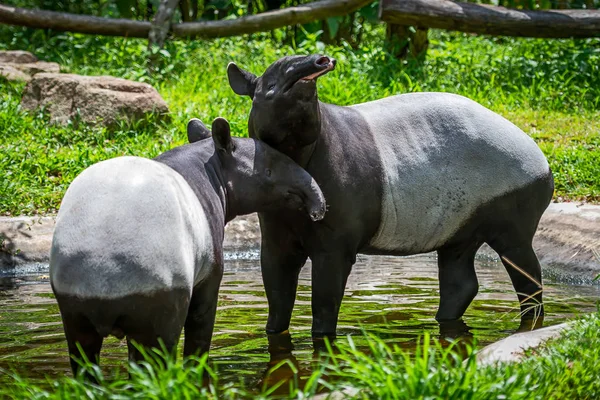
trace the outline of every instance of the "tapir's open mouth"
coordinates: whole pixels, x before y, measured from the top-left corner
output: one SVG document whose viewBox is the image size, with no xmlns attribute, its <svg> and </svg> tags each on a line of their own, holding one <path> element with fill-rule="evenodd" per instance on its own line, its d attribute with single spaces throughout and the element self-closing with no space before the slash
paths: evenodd
<svg viewBox="0 0 600 400">
<path fill-rule="evenodd" d="M 301 81 L 313 81 L 319 77 L 319 76 L 324 75 L 335 68 L 335 60 L 332 60 L 328 57 L 321 57 L 314 63 L 317 65 L 324 65 L 325 67 L 321 70 L 309 75 L 299 79 Z"/>
<path fill-rule="evenodd" d="M 337 61 L 326 56 L 321 56 L 313 62 L 310 68 L 312 70 L 317 69 L 317 72 L 312 72 L 307 75 L 303 76 L 296 81 L 298 82 L 311 82 L 315 80 L 319 77 L 334 69 Z"/>
</svg>

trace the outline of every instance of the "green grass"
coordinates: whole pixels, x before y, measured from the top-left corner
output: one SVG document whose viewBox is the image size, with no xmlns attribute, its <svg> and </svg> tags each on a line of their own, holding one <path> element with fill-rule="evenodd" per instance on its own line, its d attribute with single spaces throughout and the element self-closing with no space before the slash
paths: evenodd
<svg viewBox="0 0 600 400">
<path fill-rule="evenodd" d="M 453 348 L 443 349 L 438 345 L 431 345 L 426 336 L 414 357 L 396 347 L 390 347 L 375 337 L 371 337 L 369 352 L 357 351 L 351 341 L 340 348 L 339 352 L 324 369 L 325 373 L 334 384 L 328 385 L 329 389 L 358 389 L 358 398 L 381 399 L 565 399 L 591 399 L 600 397 L 600 314 L 592 314 L 578 321 L 561 338 L 551 341 L 543 348 L 528 352 L 523 362 L 484 367 L 478 365 L 475 352 L 468 349 L 464 358 Z"/>
<path fill-rule="evenodd" d="M 391 347 L 376 337 L 368 336 L 369 350 L 359 351 L 350 336 L 345 340 L 339 340 L 335 350 L 329 350 L 317 364 L 321 366 L 310 376 L 302 380 L 296 376 L 287 382 L 280 382 L 262 388 L 261 393 L 252 392 L 234 384 L 220 385 L 217 372 L 209 365 L 207 358 L 176 361 L 168 357 L 166 361 L 158 353 L 150 352 L 142 365 L 129 365 L 130 380 L 121 373 L 108 379 L 95 367 L 87 366 L 87 370 L 100 384 L 91 384 L 79 378 L 64 377 L 41 386 L 17 376 L 0 388 L 0 397 L 16 399 L 61 399 L 66 398 L 111 399 L 128 398 L 161 399 L 197 399 L 292 398 L 303 399 L 322 391 L 345 391 L 348 397 L 364 399 L 590 399 L 600 398 L 600 312 L 582 318 L 575 322 L 561 338 L 549 342 L 543 347 L 528 352 L 522 362 L 484 366 L 478 364 L 472 347 L 458 343 L 446 349 L 426 335 L 414 354 L 409 354 L 398 346 Z M 274 394 L 287 385 L 289 395 Z M 297 372 L 292 363 L 285 366 Z"/>
<path fill-rule="evenodd" d="M 0 48 L 31 50 L 42 60 L 60 62 L 64 72 L 94 75 L 105 74 L 149 82 L 155 86 L 169 105 L 172 115 L 171 121 L 120 125 L 110 130 L 73 124 L 66 127 L 52 126 L 42 112 L 26 114 L 18 108 L 23 85 L 0 82 L 0 168 L 4 173 L 4 179 L 0 180 L 0 215 L 34 214 L 55 212 L 68 185 L 84 168 L 100 160 L 126 154 L 150 157 L 185 142 L 185 126 L 189 118 L 198 117 L 207 122 L 218 116 L 229 118 L 234 133 L 245 137 L 247 116 L 251 105 L 250 100 L 235 95 L 227 84 L 225 68 L 229 60 L 259 74 L 273 61 L 285 55 L 323 52 L 338 59 L 338 69 L 319 80 L 319 93 L 322 100 L 343 105 L 373 100 L 394 94 L 415 91 L 449 91 L 465 95 L 504 115 L 534 137 L 549 159 L 556 178 L 556 197 L 568 200 L 600 201 L 600 117 L 600 40 L 557 40 L 494 38 L 438 32 L 432 33 L 429 54 L 425 62 L 396 60 L 388 55 L 382 47 L 383 29 L 377 26 L 367 30 L 363 46 L 357 49 L 348 46 L 325 46 L 317 36 L 307 34 L 305 40 L 292 46 L 280 44 L 278 32 L 247 37 L 204 41 L 170 41 L 161 55 L 162 61 L 157 71 L 150 77 L 145 70 L 146 40 L 97 37 L 73 34 L 49 35 L 46 31 L 0 27 Z"/>
</svg>

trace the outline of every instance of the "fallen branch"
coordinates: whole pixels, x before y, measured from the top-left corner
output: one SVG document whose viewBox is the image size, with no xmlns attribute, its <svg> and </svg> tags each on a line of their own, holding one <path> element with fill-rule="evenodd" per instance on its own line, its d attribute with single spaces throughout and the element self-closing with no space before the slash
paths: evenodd
<svg viewBox="0 0 600 400">
<path fill-rule="evenodd" d="M 172 24 L 171 31 L 175 37 L 200 37 L 209 38 L 234 36 L 264 31 L 268 31 L 290 25 L 306 23 L 331 17 L 346 15 L 372 2 L 374 0 L 323 0 L 297 6 L 234 19 L 204 22 L 195 22 Z M 148 38 L 151 26 L 151 22 L 98 17 L 51 11 L 26 9 L 0 4 L 0 23 L 44 29 L 111 36 L 118 36 Z"/>
<path fill-rule="evenodd" d="M 474 33 L 496 35 L 547 38 L 568 38 L 575 37 L 579 38 L 600 36 L 600 10 L 556 10 L 536 11 L 508 9 L 496 6 L 480 4 L 455 2 L 448 0 L 380 0 L 379 18 L 388 23 L 402 25 L 451 30 Z"/>
<path fill-rule="evenodd" d="M 260 14 L 242 17 L 237 19 L 205 22 L 197 22 L 177 24 L 173 25 L 173 32 L 175 36 L 184 37 L 202 37 L 209 38 L 233 36 L 271 30 L 291 25 L 307 23 L 332 17 L 346 15 L 372 2 L 374 0 L 323 0 L 292 7 L 266 12 Z"/>
<path fill-rule="evenodd" d="M 25 26 L 33 28 L 47 29 L 51 29 L 59 31 L 66 31 L 89 34 L 95 34 L 109 36 L 119 36 L 147 38 L 152 24 L 150 22 L 127 20 L 129 19 L 114 19 L 50 11 L 19 8 L 0 4 L 0 23 L 12 25 Z"/>
</svg>

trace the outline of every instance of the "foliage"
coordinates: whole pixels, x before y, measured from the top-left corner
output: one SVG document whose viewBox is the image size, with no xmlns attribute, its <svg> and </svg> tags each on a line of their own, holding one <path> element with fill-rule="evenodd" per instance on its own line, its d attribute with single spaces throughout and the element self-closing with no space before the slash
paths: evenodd
<svg viewBox="0 0 600 400">
<path fill-rule="evenodd" d="M 423 63 L 415 60 L 400 61 L 390 56 L 382 47 L 383 28 L 371 25 L 365 32 L 365 44 L 355 49 L 344 41 L 340 46 L 323 44 L 320 34 L 307 34 L 306 40 L 287 46 L 280 43 L 281 31 L 253 36 L 254 40 L 224 39 L 209 41 L 169 42 L 160 54 L 162 62 L 152 77 L 147 74 L 144 62 L 147 50 L 145 40 L 97 37 L 73 34 L 49 35 L 39 29 L 32 36 L 27 28 L 0 28 L 0 48 L 30 50 L 42 60 L 59 62 L 65 72 L 93 75 L 105 74 L 149 82 L 155 86 L 169 105 L 172 115 L 171 123 L 149 121 L 133 125 L 124 123 L 115 129 L 72 124 L 65 127 L 51 125 L 43 112 L 25 113 L 18 106 L 23 85 L 0 81 L 0 167 L 4 172 L 4 179 L 0 181 L 0 214 L 29 214 L 55 212 L 66 187 L 78 173 L 94 162 L 121 155 L 153 156 L 185 142 L 185 126 L 190 117 L 199 117 L 207 122 L 218 116 L 229 118 L 234 133 L 245 136 L 250 101 L 234 94 L 228 87 L 225 71 L 228 62 L 234 60 L 241 66 L 258 74 L 269 64 L 282 56 L 292 54 L 325 53 L 339 60 L 336 70 L 319 79 L 319 94 L 323 101 L 344 105 L 373 100 L 394 94 L 417 91 L 447 91 L 465 95 L 504 115 L 534 137 L 548 157 L 556 179 L 557 197 L 572 200 L 600 201 L 600 121 L 600 43 L 599 39 L 577 40 L 548 40 L 481 37 L 463 34 L 435 32 L 432 36 L 429 56 Z"/>
<path fill-rule="evenodd" d="M 344 42 L 349 43 L 355 48 L 363 44 L 363 37 L 365 33 L 365 24 L 375 23 L 378 18 L 379 0 L 372 3 L 356 11 L 344 16 L 331 17 L 321 21 L 316 21 L 298 26 L 292 26 L 280 29 L 283 42 L 289 45 L 306 39 L 308 35 L 322 33 L 322 40 L 326 43 L 340 44 Z M 143 20 L 151 20 L 157 8 L 160 0 L 8 0 L 8 4 L 21 7 L 74 13 L 107 17 Z M 173 22 L 207 21 L 225 19 L 232 19 L 268 11 L 296 6 L 314 1 L 315 0 L 180 0 L 178 8 L 173 16 Z M 596 9 L 600 7 L 600 0 L 462 0 L 466 2 L 492 4 L 517 9 L 535 10 L 542 9 Z"/>
<path fill-rule="evenodd" d="M 357 351 L 350 339 L 348 345 L 340 346 L 338 352 L 324 369 L 326 374 L 333 383 L 328 385 L 329 390 L 357 388 L 357 398 L 368 399 L 413 399 L 417 398 L 440 399 L 533 399 L 599 398 L 600 394 L 600 381 L 598 377 L 600 354 L 600 314 L 596 313 L 580 320 L 559 339 L 552 341 L 545 349 L 528 352 L 529 356 L 523 362 L 483 367 L 477 363 L 476 353 L 468 348 L 464 359 L 455 348 L 445 349 L 438 345 L 430 345 L 429 338 L 425 337 L 414 358 L 398 347 L 390 347 L 376 337 L 370 337 L 370 350 L 366 352 Z"/>
<path fill-rule="evenodd" d="M 339 340 L 335 348 L 329 347 L 329 351 L 319 363 L 322 367 L 301 383 L 297 376 L 288 383 L 281 382 L 270 387 L 264 387 L 259 395 L 236 385 L 220 385 L 217 372 L 207 363 L 207 357 L 176 360 L 160 351 L 145 352 L 145 361 L 138 365 L 129 365 L 129 380 L 122 375 L 107 379 L 96 367 L 84 362 L 84 371 L 93 376 L 99 384 L 85 382 L 80 374 L 77 378 L 65 377 L 40 386 L 12 374 L 12 382 L 0 388 L 0 397 L 19 399 L 105 398 L 194 399 L 294 398 L 305 399 L 324 389 L 328 391 L 343 391 L 346 398 L 378 399 L 528 399 L 600 398 L 600 381 L 598 377 L 598 364 L 600 360 L 600 312 L 585 317 L 574 323 L 561 338 L 548 343 L 544 348 L 529 352 L 523 362 L 483 366 L 479 364 L 473 347 L 459 344 L 445 349 L 426 335 L 413 355 L 397 346 L 391 347 L 377 337 L 367 336 L 369 348 L 366 352 L 358 350 L 350 336 L 345 340 Z M 279 386 L 289 384 L 288 395 L 274 395 Z M 273 367 L 273 373 L 287 361 Z"/>
</svg>

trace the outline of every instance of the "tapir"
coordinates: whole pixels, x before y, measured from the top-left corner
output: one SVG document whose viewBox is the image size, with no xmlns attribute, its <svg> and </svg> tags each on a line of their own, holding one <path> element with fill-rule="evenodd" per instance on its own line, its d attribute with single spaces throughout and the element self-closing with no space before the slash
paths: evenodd
<svg viewBox="0 0 600 400">
<path fill-rule="evenodd" d="M 98 359 L 103 339 L 111 334 L 119 338 L 126 336 L 130 361 L 140 361 L 141 354 L 132 341 L 146 347 L 160 347 L 159 338 L 168 351 L 173 351 L 185 326 L 184 355 L 203 353 L 209 349 L 214 324 L 219 286 L 223 272 L 223 244 L 225 224 L 236 216 L 258 211 L 264 212 L 285 208 L 295 211 L 301 209 L 313 222 L 323 218 L 326 208 L 324 196 L 312 177 L 288 157 L 257 140 L 232 138 L 228 122 L 218 117 L 212 124 L 212 132 L 195 118 L 188 125 L 188 137 L 192 143 L 175 148 L 152 159 L 127 156 L 100 162 L 84 170 L 70 185 L 64 197 L 57 217 L 50 258 L 50 281 L 58 303 L 71 356 L 79 356 L 78 343 L 91 363 Z M 78 362 L 72 358 L 72 371 L 77 374 Z"/>
<path fill-rule="evenodd" d="M 475 253 L 484 242 L 501 256 L 520 301 L 524 320 L 543 313 L 540 265 L 532 247 L 532 239 L 541 216 L 551 200 L 554 188 L 553 176 L 545 156 L 533 140 L 509 121 L 470 99 L 451 93 L 409 93 L 344 107 L 318 101 L 316 79 L 335 68 L 335 59 L 321 55 L 283 57 L 275 62 L 259 77 L 231 63 L 227 67 L 229 83 L 235 94 L 251 97 L 252 105 L 248 122 L 249 134 L 286 154 L 308 171 L 319 184 L 329 203 L 327 217 L 315 224 L 298 212 L 260 213 L 262 274 L 269 305 L 267 332 L 276 333 L 288 329 L 296 292 L 298 273 L 309 256 L 312 261 L 312 332 L 314 336 L 335 335 L 338 315 L 347 279 L 358 253 L 402 256 L 437 251 L 439 269 L 440 301 L 436 317 L 439 322 L 459 320 L 479 290 L 474 264 Z"/>
</svg>

